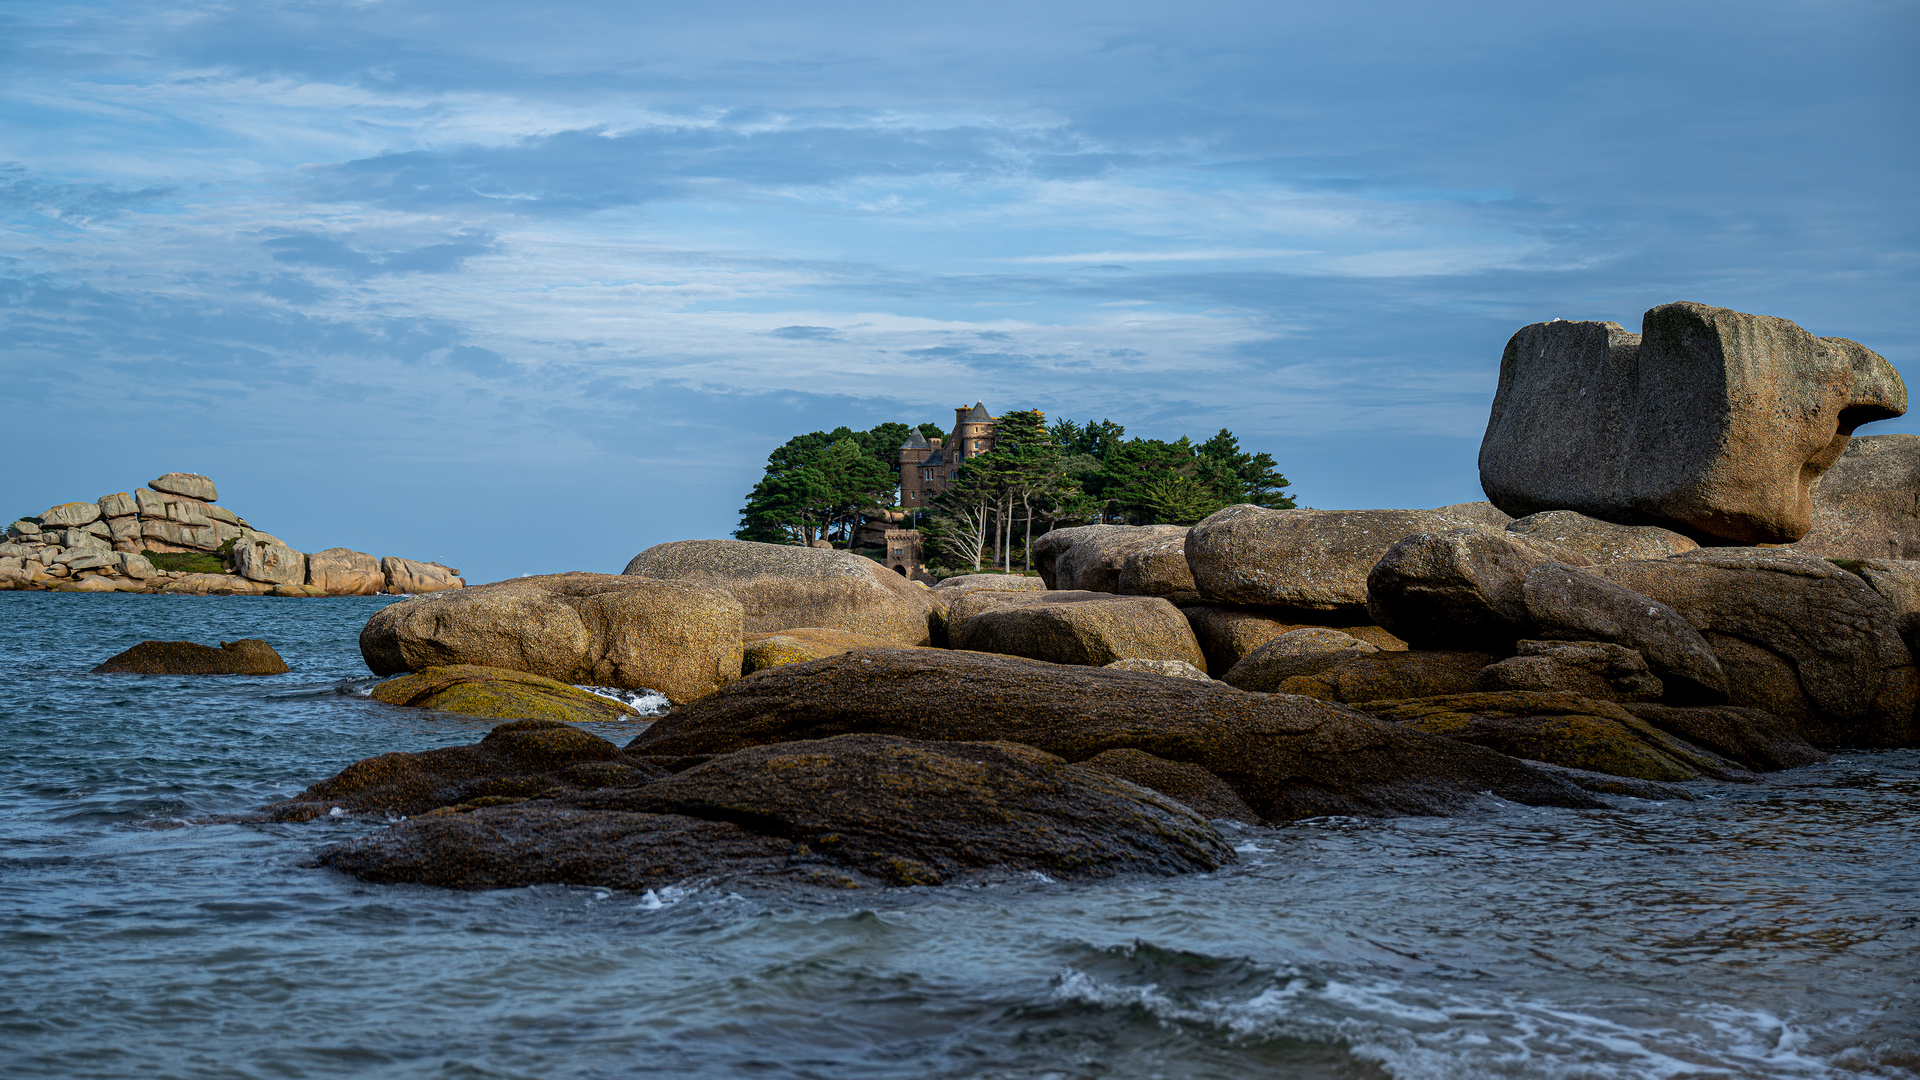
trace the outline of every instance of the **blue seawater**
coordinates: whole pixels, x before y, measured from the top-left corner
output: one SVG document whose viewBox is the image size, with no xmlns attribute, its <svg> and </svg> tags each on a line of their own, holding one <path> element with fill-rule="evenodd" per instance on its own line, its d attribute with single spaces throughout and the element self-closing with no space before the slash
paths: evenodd
<svg viewBox="0 0 1920 1080">
<path fill-rule="evenodd" d="M 1920 1057 L 1920 754 L 1853 753 L 1752 786 L 1695 784 L 1699 802 L 1636 802 L 1584 813 L 1488 803 L 1455 819 L 1339 820 L 1228 830 L 1242 861 L 1221 873 L 1181 878 L 824 893 L 702 885 L 633 893 L 556 886 L 481 893 L 370 885 L 304 865 L 320 847 L 384 825 L 350 816 L 295 825 L 185 825 L 186 819 L 246 810 L 297 791 L 362 756 L 474 741 L 485 723 L 369 701 L 356 633 L 386 598 L 328 600 L 0 593 L 0 1076 L 128 1078 L 298 1077 L 1049 1078 L 1914 1077 Z M 90 675 L 93 664 L 143 639 L 227 640 L 264 637 L 294 669 L 273 678 Z M 640 721 L 603 732 L 624 742 Z"/>
</svg>

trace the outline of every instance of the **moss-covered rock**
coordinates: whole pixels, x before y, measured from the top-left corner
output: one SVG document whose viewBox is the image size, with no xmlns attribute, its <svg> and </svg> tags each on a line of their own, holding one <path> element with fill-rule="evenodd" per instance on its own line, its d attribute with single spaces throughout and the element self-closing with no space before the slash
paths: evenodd
<svg viewBox="0 0 1920 1080">
<path fill-rule="evenodd" d="M 473 665 L 450 665 L 431 668 L 377 685 L 372 692 L 374 699 L 398 706 L 430 708 L 476 717 L 501 720 L 540 719 L 566 723 L 627 720 L 640 716 L 632 706 L 541 676 L 513 670 Z"/>
<path fill-rule="evenodd" d="M 103 662 L 92 669 L 95 674 L 120 672 L 146 674 L 270 675 L 286 673 L 290 670 L 283 660 L 267 642 L 259 639 L 242 639 L 231 642 L 223 642 L 216 648 L 185 641 L 145 641 Z"/>
<path fill-rule="evenodd" d="M 742 676 L 771 667 L 817 659 L 858 649 L 896 647 L 890 642 L 865 635 L 832 628 L 802 627 L 766 633 L 748 634 L 743 641 Z"/>
</svg>

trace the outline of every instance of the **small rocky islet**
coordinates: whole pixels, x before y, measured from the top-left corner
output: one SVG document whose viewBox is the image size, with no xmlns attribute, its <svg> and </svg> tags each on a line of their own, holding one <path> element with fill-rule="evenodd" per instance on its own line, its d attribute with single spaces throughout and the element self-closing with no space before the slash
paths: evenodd
<svg viewBox="0 0 1920 1080">
<path fill-rule="evenodd" d="M 0 589 L 24 590 L 309 597 L 420 593 L 464 587 L 459 571 L 439 563 L 373 555 L 338 546 L 310 554 L 296 551 L 275 536 L 255 529 L 231 509 L 217 505 L 218 491 L 210 477 L 173 471 L 132 492 L 116 492 L 92 501 L 67 502 L 9 524 L 0 547 Z"/>
<path fill-rule="evenodd" d="M 726 540 L 682 540 L 641 551 L 620 574 L 559 573 L 413 597 L 374 614 L 359 642 L 383 701 L 511 719 L 474 745 L 367 759 L 262 812 L 280 822 L 358 812 L 395 824 L 321 853 L 317 862 L 369 880 L 483 889 L 550 882 L 646 889 L 704 875 L 789 879 L 836 886 L 931 885 L 1019 871 L 1062 879 L 1207 871 L 1235 858 L 1215 823 L 1278 824 L 1317 816 L 1455 815 L 1491 797 L 1533 806 L 1592 810 L 1611 798 L 1692 799 L 1703 783 L 1764 783 L 1764 773 L 1825 761 L 1825 748 L 1919 746 L 1920 546 L 1920 437 L 1851 437 L 1854 424 L 1905 412 L 1905 389 L 1887 361 L 1852 341 L 1817 338 L 1787 321 L 1683 302 L 1650 310 L 1637 336 L 1611 323 L 1548 322 L 1522 329 L 1508 346 L 1480 464 L 1490 501 L 1422 510 L 1311 511 L 1231 506 L 1190 527 L 1094 525 L 1052 531 L 1033 542 L 1040 578 L 966 574 L 928 588 L 847 552 Z M 625 715 L 575 685 L 657 689 L 676 707 L 622 746 L 576 725 Z"/>
</svg>

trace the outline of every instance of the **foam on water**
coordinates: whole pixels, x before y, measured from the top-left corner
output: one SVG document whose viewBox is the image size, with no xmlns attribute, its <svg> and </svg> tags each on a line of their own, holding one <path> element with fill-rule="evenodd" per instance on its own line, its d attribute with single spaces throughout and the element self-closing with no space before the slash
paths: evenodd
<svg viewBox="0 0 1920 1080">
<path fill-rule="evenodd" d="M 663 693 L 650 689 L 627 689 L 579 684 L 579 689 L 626 704 L 636 709 L 642 717 L 656 717 L 664 715 L 671 711 L 671 703 Z"/>
</svg>

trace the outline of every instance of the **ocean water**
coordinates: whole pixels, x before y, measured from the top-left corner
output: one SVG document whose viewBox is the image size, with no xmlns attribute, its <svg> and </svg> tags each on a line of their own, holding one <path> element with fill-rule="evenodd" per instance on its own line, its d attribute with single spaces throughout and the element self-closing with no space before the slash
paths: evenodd
<svg viewBox="0 0 1920 1080">
<path fill-rule="evenodd" d="M 821 893 L 700 883 L 636 894 L 561 886 L 481 893 L 370 885 L 303 865 L 319 847 L 382 825 L 349 817 L 292 825 L 180 825 L 185 818 L 246 810 L 296 791 L 364 755 L 472 742 L 487 724 L 369 701 L 356 633 L 387 598 L 308 600 L 0 592 L 0 1077 L 596 1077 L 1045 1078 L 1916 1077 L 1920 1059 L 1920 753 L 1861 752 L 1745 787 L 1698 783 L 1696 803 L 1622 801 L 1605 812 L 1534 809 L 1495 802 L 1455 819 L 1335 820 L 1228 831 L 1242 859 L 1224 872 L 1183 878 Z M 266 638 L 294 669 L 272 679 L 88 675 L 93 664 L 145 638 L 217 640 Z M 641 729 L 635 721 L 602 727 L 618 742 Z"/>
</svg>

